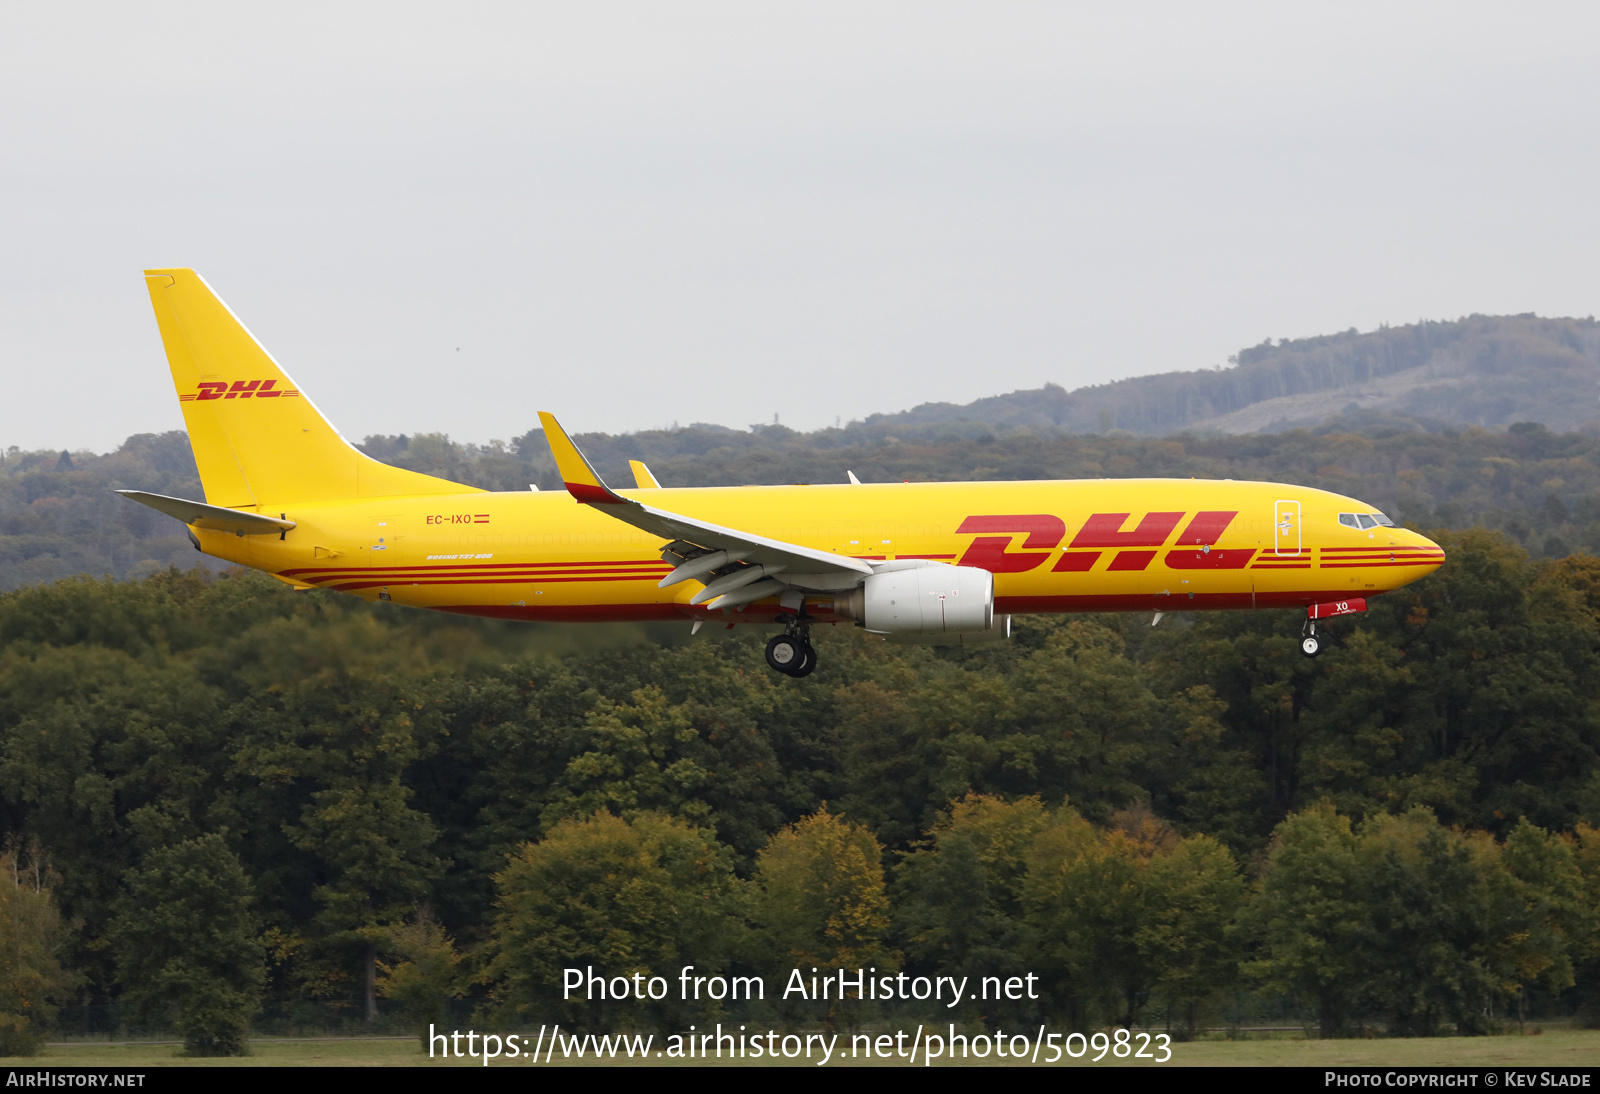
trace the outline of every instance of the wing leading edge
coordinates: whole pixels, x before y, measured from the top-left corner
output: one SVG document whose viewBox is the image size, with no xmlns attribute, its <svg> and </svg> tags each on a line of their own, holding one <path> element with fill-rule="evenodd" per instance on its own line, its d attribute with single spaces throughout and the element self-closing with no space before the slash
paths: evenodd
<svg viewBox="0 0 1600 1094">
<path fill-rule="evenodd" d="M 716 607 L 729 609 L 792 589 L 833 593 L 856 588 L 875 568 L 860 560 L 748 533 L 663 510 L 620 495 L 607 486 L 551 413 L 540 411 L 540 419 L 565 486 L 577 501 L 648 533 L 668 539 L 662 557 L 678 562 L 675 570 L 661 583 L 662 587 L 697 578 L 707 585 L 690 602 L 698 604 L 716 600 Z"/>
</svg>

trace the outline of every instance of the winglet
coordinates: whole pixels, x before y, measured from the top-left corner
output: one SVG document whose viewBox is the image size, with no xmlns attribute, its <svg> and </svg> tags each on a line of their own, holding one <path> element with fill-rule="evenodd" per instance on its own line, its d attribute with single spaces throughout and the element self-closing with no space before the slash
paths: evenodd
<svg viewBox="0 0 1600 1094">
<path fill-rule="evenodd" d="M 641 460 L 630 460 L 630 465 L 635 481 L 636 486 L 641 489 L 659 489 L 660 485 L 648 468 Z"/>
<path fill-rule="evenodd" d="M 540 411 L 539 415 L 546 438 L 568 492 L 579 502 L 594 504 L 623 504 L 626 500 L 614 493 L 603 481 L 551 413 Z"/>
</svg>

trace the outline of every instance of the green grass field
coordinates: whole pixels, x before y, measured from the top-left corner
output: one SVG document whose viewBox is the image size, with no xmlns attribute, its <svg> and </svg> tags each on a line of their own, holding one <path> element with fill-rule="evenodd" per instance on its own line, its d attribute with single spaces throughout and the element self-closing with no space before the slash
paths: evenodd
<svg viewBox="0 0 1600 1094">
<path fill-rule="evenodd" d="M 1425 1039 L 1308 1041 L 1303 1039 L 1208 1041 L 1173 1045 L 1173 1060 L 1164 1065 L 1141 1062 L 1136 1066 L 1285 1066 L 1310 1067 L 1347 1066 L 1600 1067 L 1600 1032 L 1551 1028 L 1537 1036 L 1512 1034 L 1494 1037 Z M 177 1044 L 125 1043 L 53 1043 L 37 1058 L 0 1060 L 0 1066 L 87 1066 L 129 1068 L 158 1067 L 483 1066 L 479 1059 L 429 1059 L 414 1040 L 343 1038 L 296 1040 L 263 1038 L 254 1041 L 250 1057 L 219 1060 L 184 1059 Z M 816 1061 L 726 1060 L 562 1060 L 558 1057 L 550 1066 L 816 1066 Z M 828 1066 L 908 1067 L 904 1060 L 853 1061 L 836 1057 Z M 548 1066 L 523 1059 L 491 1061 L 490 1067 L 528 1068 Z M 991 1058 L 986 1061 L 968 1061 L 968 1066 L 1026 1066 L 1026 1062 Z M 1084 1059 L 1054 1066 L 1094 1066 Z M 1132 1062 L 1108 1060 L 1104 1062 L 1128 1067 Z M 934 1066 L 951 1066 L 951 1062 L 940 1060 Z"/>
</svg>

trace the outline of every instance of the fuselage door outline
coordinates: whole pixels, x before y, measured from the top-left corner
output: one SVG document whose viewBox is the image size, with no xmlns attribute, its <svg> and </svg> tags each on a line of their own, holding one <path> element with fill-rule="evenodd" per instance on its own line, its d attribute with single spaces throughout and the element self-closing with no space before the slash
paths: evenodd
<svg viewBox="0 0 1600 1094">
<path fill-rule="evenodd" d="M 1303 540 L 1301 528 L 1301 506 L 1298 500 L 1280 500 L 1275 501 L 1273 523 L 1274 554 L 1281 557 L 1289 557 L 1301 555 L 1303 548 Z"/>
</svg>

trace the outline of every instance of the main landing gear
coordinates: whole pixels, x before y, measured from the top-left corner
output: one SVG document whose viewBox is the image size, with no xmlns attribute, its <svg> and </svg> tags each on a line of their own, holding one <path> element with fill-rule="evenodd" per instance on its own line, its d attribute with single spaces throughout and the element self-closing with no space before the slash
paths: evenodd
<svg viewBox="0 0 1600 1094">
<path fill-rule="evenodd" d="M 807 615 L 803 603 L 796 615 L 780 615 L 775 621 L 784 624 L 784 633 L 770 639 L 766 646 L 765 657 L 770 667 L 779 672 L 798 678 L 810 675 L 817 665 L 817 654 L 809 639 L 811 617 Z"/>
</svg>

